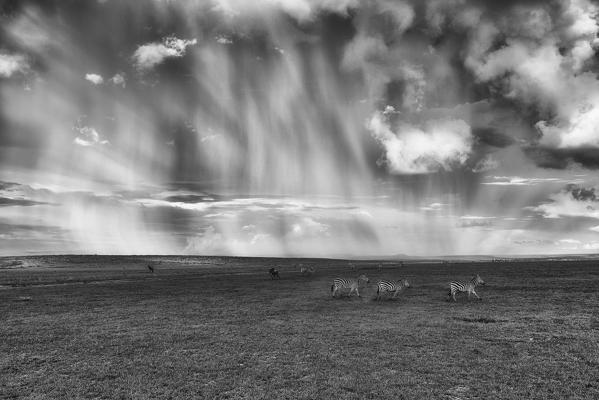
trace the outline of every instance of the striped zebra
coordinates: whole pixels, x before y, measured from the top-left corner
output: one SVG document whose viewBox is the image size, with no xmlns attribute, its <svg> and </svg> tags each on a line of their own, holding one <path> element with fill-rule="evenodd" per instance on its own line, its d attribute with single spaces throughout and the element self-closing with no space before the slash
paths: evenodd
<svg viewBox="0 0 599 400">
<path fill-rule="evenodd" d="M 471 293 L 475 295 L 479 300 L 482 300 L 475 291 L 475 287 L 479 285 L 485 285 L 485 283 L 478 274 L 471 279 L 471 280 L 467 282 L 455 281 L 450 282 L 449 285 L 450 289 L 448 295 L 448 302 L 452 297 L 455 302 L 456 300 L 456 294 L 462 292 L 467 292 L 469 300 Z"/>
<path fill-rule="evenodd" d="M 369 278 L 365 275 L 361 275 L 357 278 L 352 279 L 344 278 L 335 278 L 331 287 L 332 296 L 335 297 L 338 291 L 345 289 L 350 289 L 348 296 L 351 296 L 352 292 L 356 291 L 356 293 L 360 298 L 359 289 L 361 282 L 369 283 Z"/>
<path fill-rule="evenodd" d="M 411 287 L 407 279 L 401 279 L 396 281 L 386 280 L 380 280 L 377 284 L 377 296 L 376 300 L 378 300 L 386 293 L 393 293 L 393 300 L 405 289 Z"/>
</svg>

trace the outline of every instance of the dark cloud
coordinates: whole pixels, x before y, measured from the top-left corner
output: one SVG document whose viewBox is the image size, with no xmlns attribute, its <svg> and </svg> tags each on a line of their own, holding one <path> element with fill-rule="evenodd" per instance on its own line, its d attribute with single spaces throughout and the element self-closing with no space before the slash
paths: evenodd
<svg viewBox="0 0 599 400">
<path fill-rule="evenodd" d="M 567 185 L 569 186 L 565 189 L 570 192 L 571 196 L 576 200 L 581 201 L 599 201 L 595 193 L 596 188 L 588 188 L 580 187 L 576 185 Z"/>
<path fill-rule="evenodd" d="M 49 204 L 47 203 L 39 202 L 31 200 L 23 199 L 15 199 L 3 197 L 0 197 L 0 207 L 7 206 L 31 206 Z"/>
<path fill-rule="evenodd" d="M 515 140 L 509 135 L 499 131 L 495 128 L 488 127 L 486 128 L 473 128 L 472 133 L 481 143 L 490 146 L 500 148 L 504 148 L 514 144 Z"/>
<path fill-rule="evenodd" d="M 215 202 L 221 200 L 220 196 L 212 195 L 202 195 L 189 194 L 185 195 L 179 195 L 169 196 L 165 198 L 166 201 L 171 202 L 190 203 L 192 204 L 204 202 Z"/>
<path fill-rule="evenodd" d="M 0 233 L 10 233 L 13 237 L 38 233 L 53 235 L 59 236 L 67 233 L 67 231 L 60 227 L 56 226 L 43 225 L 31 224 L 19 224 L 11 223 L 9 220 L 3 219 L 0 222 Z"/>
<path fill-rule="evenodd" d="M 558 149 L 536 146 L 522 148 L 524 153 L 540 167 L 551 169 L 566 169 L 574 164 L 578 164 L 589 169 L 599 169 L 599 148 L 594 148 L 588 147 L 575 149 Z"/>
</svg>

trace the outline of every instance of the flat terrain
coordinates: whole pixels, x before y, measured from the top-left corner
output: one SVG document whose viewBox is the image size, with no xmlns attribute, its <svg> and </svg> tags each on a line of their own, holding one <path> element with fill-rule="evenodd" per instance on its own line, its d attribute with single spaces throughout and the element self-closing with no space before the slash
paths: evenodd
<svg viewBox="0 0 599 400">
<path fill-rule="evenodd" d="M 403 266 L 386 261 L 380 270 L 377 262 L 355 261 L 356 271 L 350 270 L 347 261 L 222 258 L 57 256 L 0 259 L 0 398 L 57 399 L 95 398 L 102 399 L 188 398 L 223 399 L 388 399 L 531 399 L 599 399 L 599 263 L 588 261 L 425 264 L 409 263 Z M 484 301 L 467 300 L 465 294 L 457 303 L 446 302 L 447 282 L 456 278 L 465 280 L 478 272 L 488 285 L 477 290 Z M 330 288 L 334 276 L 356 276 L 362 272 L 371 278 L 370 285 L 361 291 L 362 297 L 331 299 Z M 376 278 L 408 278 L 413 286 L 395 300 L 374 302 Z M 308 277 L 300 275 L 297 262 L 316 267 L 316 273 Z M 266 271 L 273 266 L 280 270 L 281 280 L 272 281 Z"/>
</svg>

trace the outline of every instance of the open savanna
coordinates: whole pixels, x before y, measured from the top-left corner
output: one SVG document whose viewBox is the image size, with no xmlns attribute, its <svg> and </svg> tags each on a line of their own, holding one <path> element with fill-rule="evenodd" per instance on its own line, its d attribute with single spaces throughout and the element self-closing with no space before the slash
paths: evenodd
<svg viewBox="0 0 599 400">
<path fill-rule="evenodd" d="M 383 262 L 354 261 L 356 269 L 351 271 L 347 261 L 308 259 L 252 259 L 246 258 L 54 256 L 0 259 L 0 398 L 57 399 L 95 398 L 100 399 L 193 398 L 202 399 L 383 399 L 387 398 L 424 399 L 599 399 L 599 267 L 595 261 L 561 261 L 477 262 L 440 264 Z M 477 272 L 488 284 L 477 289 L 483 301 L 468 301 L 464 295 L 455 303 L 446 301 L 448 282 L 453 279 L 468 279 Z M 331 299 L 330 289 L 334 276 L 351 277 L 363 273 L 371 279 L 369 286 L 361 290 L 362 297 Z M 408 278 L 412 286 L 395 300 L 375 302 L 377 278 Z M 300 276 L 298 263 L 317 269 L 313 276 Z M 273 266 L 280 270 L 281 279 L 272 281 L 266 271 Z M 153 265 L 155 273 L 148 272 L 147 264 Z"/>
</svg>

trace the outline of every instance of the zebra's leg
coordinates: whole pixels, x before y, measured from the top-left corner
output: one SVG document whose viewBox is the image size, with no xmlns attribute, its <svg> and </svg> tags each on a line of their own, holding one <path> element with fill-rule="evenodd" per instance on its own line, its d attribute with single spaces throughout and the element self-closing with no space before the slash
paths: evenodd
<svg viewBox="0 0 599 400">
<path fill-rule="evenodd" d="M 477 293 L 473 290 L 472 291 L 477 298 L 477 299 L 481 300 L 483 299 L 479 297 Z"/>
<path fill-rule="evenodd" d="M 397 295 L 398 297 L 399 292 L 400 291 L 396 290 L 393 295 L 392 299 L 396 299 Z"/>
<path fill-rule="evenodd" d="M 454 302 L 457 302 L 456 297 L 456 292 L 452 291 L 452 295 Z"/>
<path fill-rule="evenodd" d="M 357 287 L 355 290 L 358 297 L 361 297 L 359 293 L 359 291 Z"/>
</svg>

